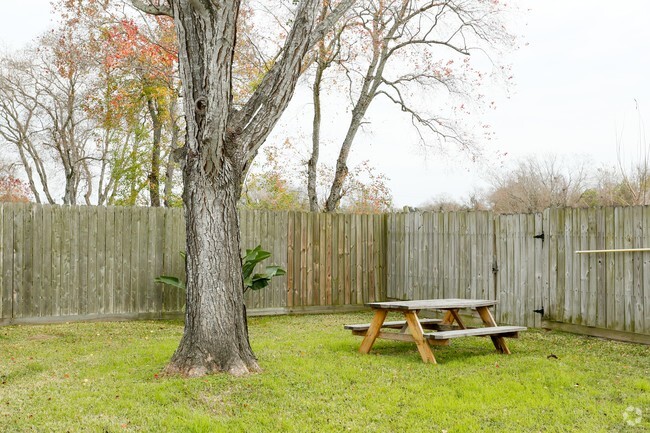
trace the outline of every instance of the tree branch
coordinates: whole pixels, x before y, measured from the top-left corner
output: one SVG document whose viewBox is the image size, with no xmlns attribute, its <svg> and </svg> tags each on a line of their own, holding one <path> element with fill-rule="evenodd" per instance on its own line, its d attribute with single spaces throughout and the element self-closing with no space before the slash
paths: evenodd
<svg viewBox="0 0 650 433">
<path fill-rule="evenodd" d="M 172 8 L 165 4 L 161 4 L 157 6 L 150 2 L 146 2 L 143 0 L 131 0 L 132 5 L 137 9 L 148 14 L 159 16 L 166 16 L 173 17 Z"/>
</svg>

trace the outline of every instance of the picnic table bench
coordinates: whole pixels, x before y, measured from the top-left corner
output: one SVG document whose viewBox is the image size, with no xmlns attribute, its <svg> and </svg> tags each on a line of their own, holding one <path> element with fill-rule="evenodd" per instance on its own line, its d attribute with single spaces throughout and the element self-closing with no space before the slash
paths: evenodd
<svg viewBox="0 0 650 433">
<path fill-rule="evenodd" d="M 429 345 L 448 345 L 450 339 L 471 336 L 489 336 L 498 352 L 505 354 L 511 354 L 504 338 L 517 338 L 519 332 L 528 328 L 519 326 L 498 326 L 489 310 L 498 301 L 465 299 L 437 299 L 429 300 L 379 302 L 365 304 L 375 311 L 374 317 L 370 323 L 364 324 L 345 325 L 344 329 L 351 330 L 352 334 L 364 337 L 359 351 L 365 354 L 369 352 L 377 338 L 398 341 L 416 342 L 422 361 L 426 362 L 437 363 Z M 466 327 L 459 314 L 459 309 L 469 308 L 476 310 L 485 326 L 478 328 Z M 444 319 L 421 319 L 417 317 L 421 310 L 441 310 L 445 311 Z M 386 322 L 387 312 L 402 312 L 406 318 L 402 321 L 392 321 Z M 399 332 L 390 332 L 396 328 Z"/>
</svg>

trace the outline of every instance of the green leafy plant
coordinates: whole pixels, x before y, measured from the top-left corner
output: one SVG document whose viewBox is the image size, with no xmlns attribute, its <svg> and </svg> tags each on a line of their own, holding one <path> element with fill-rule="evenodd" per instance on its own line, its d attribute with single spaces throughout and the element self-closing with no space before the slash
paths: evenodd
<svg viewBox="0 0 650 433">
<path fill-rule="evenodd" d="M 249 289 L 255 290 L 259 290 L 269 285 L 272 277 L 285 275 L 287 271 L 276 265 L 266 266 L 264 272 L 260 273 L 253 273 L 254 270 L 257 264 L 271 256 L 270 252 L 262 250 L 260 244 L 251 250 L 247 249 L 245 255 L 242 259 L 242 268 L 244 281 L 245 291 Z"/>
<path fill-rule="evenodd" d="M 268 286 L 272 278 L 279 276 L 286 275 L 286 271 L 279 266 L 275 265 L 266 266 L 264 271 L 260 273 L 254 273 L 254 270 L 258 263 L 270 257 L 272 253 L 262 250 L 261 244 L 252 249 L 247 249 L 245 255 L 242 259 L 242 267 L 245 291 L 249 289 L 254 290 L 259 290 Z M 186 286 L 185 282 L 174 276 L 161 275 L 153 280 L 156 282 L 166 284 L 170 286 L 185 290 Z M 181 251 L 181 255 L 186 259 L 186 253 Z"/>
</svg>

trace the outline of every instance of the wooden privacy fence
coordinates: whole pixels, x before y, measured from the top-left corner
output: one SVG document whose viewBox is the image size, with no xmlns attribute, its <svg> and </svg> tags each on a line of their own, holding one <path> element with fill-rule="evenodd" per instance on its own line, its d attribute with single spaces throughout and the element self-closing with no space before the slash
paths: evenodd
<svg viewBox="0 0 650 433">
<path fill-rule="evenodd" d="M 536 327 L 563 324 L 650 336 L 650 251 L 577 253 L 582 250 L 612 250 L 650 247 L 650 207 L 589 209 L 550 209 L 537 214 L 494 215 L 488 212 L 430 213 L 393 214 L 388 217 L 388 273 L 387 296 L 392 298 L 413 299 L 448 297 L 471 297 L 499 300 L 496 315 L 499 322 Z M 615 334 L 595 332 L 597 335 L 610 336 Z M 650 341 L 646 338 L 637 341 Z"/>
<path fill-rule="evenodd" d="M 245 295 L 249 311 L 274 313 L 353 306 L 385 299 L 478 298 L 499 300 L 496 314 L 498 322 L 537 327 L 558 323 L 644 336 L 650 335 L 650 251 L 574 253 L 579 250 L 610 250 L 650 247 L 650 207 L 588 209 L 550 209 L 538 214 L 496 215 L 490 212 L 419 213 L 376 215 L 318 214 L 241 210 L 241 246 L 248 249 L 260 244 L 272 253 L 270 261 L 287 269 L 287 276 L 273 279 L 270 287 Z M 154 283 L 154 277 L 163 274 L 184 276 L 184 262 L 179 253 L 185 246 L 184 219 L 181 209 L 102 207 L 70 207 L 17 204 L 0 204 L 0 323 L 79 319 L 107 317 L 162 317 L 183 312 L 184 296 L 179 290 Z"/>
<path fill-rule="evenodd" d="M 185 232 L 183 212 L 179 209 L 123 207 L 71 207 L 25 204 L 0 204 L 0 323 L 103 318 L 101 317 L 152 318 L 181 314 L 184 304 L 184 294 L 180 290 L 153 282 L 154 278 L 163 274 L 184 277 L 184 261 L 179 253 L 185 249 Z M 287 270 L 287 276 L 273 279 L 270 286 L 260 291 L 248 291 L 246 301 L 249 311 L 286 312 L 314 307 L 355 306 L 385 298 L 385 234 L 382 215 L 326 215 L 282 212 L 240 211 L 242 249 L 260 244 L 273 254 L 266 262 L 280 265 Z"/>
</svg>

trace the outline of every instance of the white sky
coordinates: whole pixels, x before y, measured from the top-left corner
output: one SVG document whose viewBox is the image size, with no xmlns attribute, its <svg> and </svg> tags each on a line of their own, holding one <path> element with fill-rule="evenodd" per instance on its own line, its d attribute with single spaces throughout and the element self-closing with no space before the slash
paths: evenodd
<svg viewBox="0 0 650 433">
<path fill-rule="evenodd" d="M 498 136 L 485 149 L 486 155 L 507 154 L 500 162 L 507 163 L 522 155 L 552 153 L 573 158 L 589 158 L 595 165 L 616 163 L 617 136 L 631 154 L 638 146 L 639 113 L 647 122 L 650 111 L 650 2 L 642 0 L 627 0 L 615 3 L 601 0 L 518 0 L 519 7 L 532 9 L 522 16 L 521 33 L 528 44 L 510 57 L 513 67 L 515 85 L 509 99 L 500 98 L 497 111 L 488 113 L 484 120 L 494 128 Z M 352 160 L 368 159 L 391 179 L 390 185 L 397 205 L 417 205 L 436 195 L 445 194 L 455 197 L 462 197 L 481 184 L 481 173 L 484 167 L 469 162 L 461 156 L 441 157 L 432 153 L 425 154 L 418 148 L 414 134 L 403 125 L 390 122 L 392 114 L 376 110 L 370 125 L 372 133 L 364 135 L 353 152 Z M 48 28 L 51 22 L 49 0 L 2 0 L 3 12 L 0 16 L 0 47 L 17 48 Z"/>
</svg>

